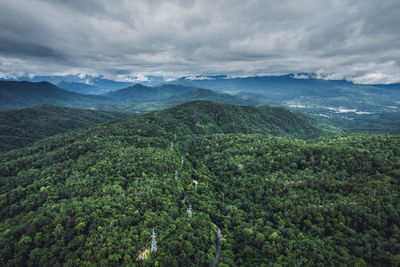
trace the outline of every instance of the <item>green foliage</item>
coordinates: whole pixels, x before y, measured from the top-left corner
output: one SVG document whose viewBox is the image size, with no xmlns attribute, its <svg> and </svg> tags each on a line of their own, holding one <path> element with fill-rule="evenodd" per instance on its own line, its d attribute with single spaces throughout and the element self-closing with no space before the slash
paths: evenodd
<svg viewBox="0 0 400 267">
<path fill-rule="evenodd" d="M 0 155 L 0 261 L 3 266 L 75 266 L 79 265 L 100 266 L 140 265 L 145 266 L 211 266 L 219 244 L 222 248 L 219 266 L 310 265 L 361 265 L 386 266 L 397 264 L 400 251 L 400 192 L 400 137 L 396 135 L 350 135 L 327 137 L 306 141 L 292 138 L 313 136 L 318 130 L 309 127 L 308 121 L 286 110 L 266 108 L 251 109 L 217 105 L 206 102 L 196 102 L 173 109 L 96 126 L 47 138 L 31 146 Z M 139 255 L 151 247 L 151 236 L 153 229 L 157 235 L 157 253 L 151 253 L 142 260 Z M 187 217 L 187 202 L 192 205 L 193 218 Z M 217 225 L 224 236 L 218 242 Z M 271 133 L 287 137 L 273 137 Z M 174 179 L 176 170 L 180 179 Z M 198 181 L 196 190 L 193 181 Z"/>
<path fill-rule="evenodd" d="M 321 131 L 312 125 L 306 117 L 283 108 L 264 106 L 259 107 L 245 106 L 223 105 L 206 101 L 193 101 L 165 111 L 154 112 L 152 115 L 165 121 L 177 121 L 184 124 L 188 129 L 185 133 L 205 134 L 226 133 L 259 133 L 283 136 L 289 136 L 303 138 L 308 138 L 315 137 L 321 134 Z"/>
<path fill-rule="evenodd" d="M 96 124 L 127 116 L 126 114 L 114 112 L 105 112 L 70 108 L 66 108 L 49 105 L 43 105 L 39 107 L 18 110 L 4 111 L 0 112 L 0 152 L 8 151 L 12 149 L 23 147 L 36 141 L 53 135 L 81 128 L 85 128 Z"/>
<path fill-rule="evenodd" d="M 107 103 L 97 104 L 93 107 L 98 110 L 115 111 L 133 113 L 139 114 L 174 107 L 181 104 L 197 100 L 211 101 L 217 103 L 239 105 L 250 106 L 248 105 L 256 106 L 265 105 L 266 102 L 258 99 L 248 97 L 244 98 L 239 96 L 235 96 L 227 94 L 220 94 L 210 90 L 204 89 L 198 89 L 183 87 L 183 90 L 173 92 L 165 91 L 165 88 L 161 87 L 162 93 L 160 91 L 157 87 L 153 88 L 149 87 L 145 87 L 144 96 L 137 98 L 136 90 L 128 94 L 132 94 L 134 98 L 122 95 L 124 96 L 118 99 L 125 102 L 121 103 Z M 135 100 L 137 102 L 126 102 L 130 99 L 131 101 Z M 127 93 L 126 89 L 121 89 Z M 146 101 L 142 101 L 144 97 Z M 167 98 L 163 100 L 159 98 Z M 155 99 L 159 99 L 157 102 Z"/>
<path fill-rule="evenodd" d="M 125 102 L 148 101 L 154 101 L 165 100 L 177 95 L 195 90 L 196 88 L 170 84 L 165 84 L 160 86 L 150 87 L 139 84 L 135 84 L 135 85 L 115 91 L 105 93 L 104 96 L 105 96 L 119 102 Z"/>
</svg>

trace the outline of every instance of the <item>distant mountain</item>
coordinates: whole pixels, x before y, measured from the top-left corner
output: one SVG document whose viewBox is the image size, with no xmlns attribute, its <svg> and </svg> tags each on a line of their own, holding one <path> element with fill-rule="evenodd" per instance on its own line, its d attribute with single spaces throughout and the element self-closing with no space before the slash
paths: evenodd
<svg viewBox="0 0 400 267">
<path fill-rule="evenodd" d="M 55 85 L 48 82 L 41 82 L 37 83 L 27 82 L 0 81 L 0 110 L 15 109 L 38 106 L 45 104 L 51 104 L 72 107 L 86 107 L 101 102 L 110 102 L 110 100 L 103 96 L 98 96 L 84 95 L 68 91 L 60 88 Z"/>
<path fill-rule="evenodd" d="M 113 91 L 130 86 L 134 84 L 135 83 L 129 82 L 121 82 L 107 79 L 101 78 L 97 78 L 89 80 L 89 84 L 91 84 L 91 85 L 101 89 L 101 92 L 97 92 L 100 93 L 106 91 Z"/>
<path fill-rule="evenodd" d="M 93 85 L 76 82 L 71 82 L 61 81 L 61 82 L 57 84 L 57 86 L 63 89 L 74 92 L 82 94 L 98 94 L 103 93 L 106 91 L 105 90 Z"/>
<path fill-rule="evenodd" d="M 199 100 L 204 100 L 213 102 L 217 103 L 239 105 L 243 105 L 245 106 L 252 105 L 256 106 L 265 104 L 265 102 L 256 99 L 230 95 L 228 94 L 219 94 L 210 90 L 206 89 L 195 89 L 195 90 L 182 93 L 167 99 L 158 101 L 146 101 L 123 103 L 106 103 L 98 104 L 91 108 L 96 110 L 115 111 L 123 112 L 136 113 L 140 114 L 172 107 L 188 102 Z"/>
<path fill-rule="evenodd" d="M 122 113 L 98 111 L 70 108 L 59 107 L 47 104 L 37 107 L 18 110 L 0 111 L 0 152 L 2 152 L 25 146 L 43 138 L 81 128 L 127 116 L 126 114 Z"/>
<path fill-rule="evenodd" d="M 299 73 L 290 75 L 272 76 L 235 77 L 221 76 L 193 76 L 180 78 L 172 83 L 187 86 L 205 88 L 219 92 L 232 93 L 239 96 L 258 99 L 268 104 L 283 106 L 314 116 L 342 128 L 366 132 L 396 132 L 400 129 L 398 125 L 397 116 L 389 116 L 385 114 L 400 113 L 400 84 L 392 84 L 388 85 L 376 84 L 371 85 L 357 84 L 344 80 L 326 80 L 315 74 Z"/>
<path fill-rule="evenodd" d="M 106 79 L 102 78 L 92 78 L 87 80 L 76 82 L 61 81 L 56 85 L 67 90 L 83 94 L 93 94 L 97 95 L 102 94 L 106 92 L 113 91 L 133 85 L 133 83 L 127 82 L 120 82 Z"/>
<path fill-rule="evenodd" d="M 158 101 L 167 99 L 183 93 L 196 90 L 196 88 L 182 86 L 180 85 L 168 84 L 160 86 L 152 87 L 145 86 L 140 84 L 136 84 L 136 85 L 126 88 L 118 90 L 114 92 L 109 92 L 103 95 L 115 101 L 122 102 L 152 101 Z"/>
<path fill-rule="evenodd" d="M 175 84 L 210 89 L 219 92 L 237 93 L 244 95 L 262 98 L 271 104 L 284 105 L 292 107 L 301 106 L 306 106 L 305 109 L 312 108 L 324 112 L 324 106 L 328 106 L 333 105 L 333 107 L 355 108 L 360 110 L 373 111 L 380 110 L 393 111 L 393 106 L 396 106 L 400 100 L 400 90 L 396 90 L 400 86 L 394 85 L 363 85 L 357 84 L 344 80 L 327 80 L 314 78 L 316 75 L 300 73 L 301 74 L 293 74 L 277 76 L 260 76 L 231 78 L 226 76 L 186 77 L 181 78 L 173 82 Z"/>
<path fill-rule="evenodd" d="M 291 99 L 301 96 L 312 96 L 316 94 L 319 96 L 336 96 L 342 93 L 331 89 L 335 88 L 355 86 L 353 83 L 343 80 L 328 80 L 311 78 L 303 79 L 295 78 L 295 74 L 288 74 L 290 75 L 272 76 L 264 76 L 240 77 L 232 78 L 225 76 L 212 76 L 208 78 L 198 79 L 190 79 L 187 77 L 183 77 L 172 83 L 188 86 L 193 86 L 210 89 L 219 92 L 242 93 L 257 93 L 261 95 L 267 95 L 272 97 L 271 101 L 279 101 Z"/>
<path fill-rule="evenodd" d="M 0 79 L 0 80 L 11 81 L 17 81 L 40 82 L 49 82 L 55 84 L 66 83 L 62 85 L 68 87 L 64 89 L 80 93 L 88 94 L 85 92 L 80 92 L 81 85 L 84 84 L 90 86 L 90 94 L 98 94 L 123 88 L 130 86 L 134 84 L 133 82 L 124 82 L 116 81 L 104 78 L 102 75 L 98 76 L 82 75 L 68 75 L 64 76 L 41 76 L 27 77 L 27 76 L 5 79 Z"/>
<path fill-rule="evenodd" d="M 54 84 L 59 84 L 60 82 L 75 83 L 85 84 L 93 86 L 102 90 L 96 93 L 98 94 L 107 91 L 113 91 L 119 89 L 128 87 L 138 83 L 149 86 L 155 86 L 166 83 L 164 76 L 149 75 L 137 77 L 135 76 L 130 77 L 125 81 L 119 81 L 106 78 L 102 75 L 98 75 L 94 76 L 90 75 L 81 75 L 67 75 L 63 76 L 59 75 L 51 76 L 26 76 L 16 77 L 0 78 L 0 80 L 17 81 L 21 81 L 40 82 L 45 81 L 50 82 Z"/>
<path fill-rule="evenodd" d="M 248 98 L 227 94 L 217 93 L 211 90 L 207 89 L 197 89 L 197 90 L 184 93 L 170 98 L 169 101 L 176 101 L 182 103 L 197 100 L 204 100 L 219 103 L 225 104 L 242 105 L 250 105 L 255 106 L 265 104 L 265 102 L 259 100 L 254 98 Z"/>
</svg>

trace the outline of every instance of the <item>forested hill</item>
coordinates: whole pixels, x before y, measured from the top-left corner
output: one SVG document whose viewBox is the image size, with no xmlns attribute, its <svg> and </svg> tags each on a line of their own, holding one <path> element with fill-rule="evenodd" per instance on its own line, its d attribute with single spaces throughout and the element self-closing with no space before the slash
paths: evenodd
<svg viewBox="0 0 400 267">
<path fill-rule="evenodd" d="M 169 98 L 161 100 L 157 101 L 148 101 L 130 102 L 126 102 L 110 104 L 98 104 L 90 108 L 98 110 L 113 111 L 127 112 L 129 113 L 142 114 L 157 110 L 161 110 L 173 107 L 189 102 L 199 100 L 211 101 L 216 103 L 238 105 L 252 105 L 256 106 L 265 105 L 265 102 L 257 99 L 246 97 L 235 96 L 227 94 L 221 94 L 205 89 L 197 89 L 193 91 L 191 90 L 183 93 L 178 91 L 178 94 L 170 97 L 170 94 L 164 95 L 164 97 L 169 97 Z"/>
<path fill-rule="evenodd" d="M 165 100 L 174 96 L 187 92 L 191 91 L 196 90 L 196 88 L 170 84 L 152 87 L 145 86 L 140 84 L 136 84 L 136 85 L 111 92 L 105 93 L 104 96 L 113 99 L 114 101 L 123 102 L 148 101 L 154 101 Z"/>
<path fill-rule="evenodd" d="M 57 86 L 63 89 L 81 94 L 98 94 L 106 90 L 95 86 L 95 85 L 88 84 L 76 82 L 70 82 L 62 81 L 58 83 L 57 82 Z"/>
<path fill-rule="evenodd" d="M 43 138 L 68 131 L 91 126 L 95 124 L 109 121 L 118 118 L 125 117 L 128 115 L 123 113 L 97 111 L 59 107 L 47 104 L 37 107 L 18 110 L 0 111 L 0 152 L 2 152 L 25 146 Z"/>
<path fill-rule="evenodd" d="M 319 129 L 312 125 L 311 121 L 302 115 L 280 107 L 260 106 L 262 107 L 244 106 L 238 106 L 226 104 L 221 104 L 205 101 L 192 101 L 167 110 L 154 112 L 150 116 L 160 117 L 159 118 L 178 121 L 185 124 L 188 129 L 193 133 L 205 133 L 209 134 L 216 133 L 257 133 L 304 138 L 316 137 L 322 133 Z"/>
<path fill-rule="evenodd" d="M 236 128 L 224 127 L 236 117 L 235 126 L 254 118 L 247 114 L 247 108 L 201 102 L 193 102 L 168 110 L 107 123 L 47 138 L 27 147 L 0 154 L 0 262 L 5 266 L 211 266 L 220 247 L 219 266 L 260 266 L 267 265 L 286 266 L 307 265 L 398 266 L 400 258 L 400 184 L 400 137 L 395 135 L 355 135 L 323 138 L 308 141 L 265 134 L 221 133 Z M 295 115 L 286 110 L 272 109 L 280 120 L 290 122 Z M 270 108 L 252 109 L 261 119 Z M 253 125 L 254 132 L 260 131 Z"/>
<path fill-rule="evenodd" d="M 173 97 L 167 100 L 183 103 L 198 100 L 203 100 L 208 101 L 225 104 L 240 105 L 250 106 L 249 105 L 255 106 L 259 106 L 265 104 L 265 102 L 255 98 L 242 97 L 233 95 L 219 93 L 206 89 L 197 89 L 194 91 L 190 91 Z"/>
<path fill-rule="evenodd" d="M 68 91 L 60 88 L 53 84 L 46 82 L 39 82 L 35 83 L 31 82 L 0 81 L 0 110 L 18 109 L 37 106 L 45 104 L 50 104 L 73 107 L 86 107 L 101 102 L 109 102 L 110 100 L 102 96 L 84 95 Z"/>
</svg>

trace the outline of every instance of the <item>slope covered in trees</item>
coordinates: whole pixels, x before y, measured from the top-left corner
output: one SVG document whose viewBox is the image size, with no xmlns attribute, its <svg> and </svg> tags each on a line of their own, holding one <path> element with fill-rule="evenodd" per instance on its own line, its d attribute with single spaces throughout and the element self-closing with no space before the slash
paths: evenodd
<svg viewBox="0 0 400 267">
<path fill-rule="evenodd" d="M 49 104 L 72 107 L 86 107 L 101 102 L 109 102 L 110 100 L 102 96 L 84 95 L 68 91 L 60 88 L 53 84 L 46 82 L 40 82 L 36 83 L 28 82 L 0 81 L 0 110 L 18 109 L 37 106 L 45 104 Z"/>
<path fill-rule="evenodd" d="M 400 112 L 400 84 L 355 84 L 349 81 L 318 78 L 315 74 L 302 73 L 277 76 L 234 77 L 222 76 L 198 77 L 196 80 L 191 77 L 181 78 L 172 83 L 188 86 L 210 89 L 217 92 L 228 92 L 259 99 L 270 105 L 282 105 L 326 120 L 344 130 L 359 131 L 366 133 L 398 133 L 400 127 L 396 117 Z"/>
<path fill-rule="evenodd" d="M 194 91 L 190 91 L 173 97 L 168 100 L 182 103 L 193 101 L 196 100 L 201 100 L 208 101 L 225 104 L 240 105 L 247 105 L 258 106 L 266 103 L 254 98 L 245 98 L 237 96 L 226 94 L 217 93 L 213 91 L 206 89 L 197 89 Z"/>
<path fill-rule="evenodd" d="M 105 93 L 104 96 L 105 96 L 119 102 L 126 102 L 149 101 L 154 101 L 165 100 L 174 96 L 187 92 L 195 90 L 196 88 L 170 84 L 152 87 L 145 86 L 140 84 L 136 84 L 136 85 L 111 92 Z"/>
<path fill-rule="evenodd" d="M 258 133 L 305 138 L 317 137 L 321 132 L 319 129 L 313 126 L 310 120 L 302 115 L 280 107 L 260 106 L 262 107 L 243 106 L 239 106 L 224 104 L 219 104 L 206 101 L 193 101 L 165 111 L 157 111 L 151 115 L 170 121 L 178 121 L 186 126 L 193 133 L 211 134 L 214 133 Z M 187 131 L 182 128 L 181 132 Z"/>
<path fill-rule="evenodd" d="M 177 106 L 189 102 L 197 100 L 201 100 L 224 104 L 243 105 L 252 105 L 257 106 L 265 104 L 265 102 L 256 99 L 230 95 L 228 94 L 221 94 L 205 89 L 197 89 L 193 91 L 192 90 L 182 93 L 178 92 L 179 94 L 160 101 L 145 101 L 125 103 L 98 104 L 92 107 L 97 110 L 114 111 L 125 112 L 130 113 L 141 114 L 157 110 L 160 110 Z"/>
<path fill-rule="evenodd" d="M 2 152 L 25 146 L 43 138 L 68 131 L 86 127 L 118 118 L 127 116 L 126 114 L 114 112 L 106 112 L 69 108 L 59 107 L 51 105 L 44 105 L 37 107 L 18 110 L 0 111 L 0 152 Z"/>
<path fill-rule="evenodd" d="M 251 118 L 246 112 L 246 108 L 195 102 L 172 109 L 109 123 L 48 138 L 29 147 L 0 155 L 0 260 L 4 266 L 119 265 L 168 266 L 211 266 L 219 243 L 221 250 L 218 266 L 308 265 L 351 265 L 367 263 L 374 266 L 397 265 L 400 257 L 399 212 L 400 136 L 389 136 L 357 135 L 321 138 L 307 141 L 258 133 L 256 121 L 248 122 L 253 132 L 249 135 L 246 126 L 232 129 L 224 126 L 234 118 L 238 119 L 235 125 L 240 124 L 247 119 L 262 119 L 262 111 L 252 110 L 260 115 Z M 156 235 L 157 253 L 145 253 L 151 249 L 153 229 Z M 282 121 L 285 113 L 279 116 L 278 110 L 272 110 Z M 204 130 L 203 124 L 217 124 Z M 223 235 L 219 241 L 218 228 Z"/>
<path fill-rule="evenodd" d="M 76 82 L 70 82 L 62 81 L 58 83 L 57 82 L 57 86 L 63 89 L 77 93 L 82 94 L 97 94 L 104 93 L 106 90 L 95 86 L 95 85 L 88 84 Z"/>
</svg>

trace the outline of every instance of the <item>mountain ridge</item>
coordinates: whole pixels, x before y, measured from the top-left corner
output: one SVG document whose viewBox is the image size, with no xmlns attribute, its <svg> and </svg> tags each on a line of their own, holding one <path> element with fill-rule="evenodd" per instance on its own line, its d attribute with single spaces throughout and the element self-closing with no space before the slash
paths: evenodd
<svg viewBox="0 0 400 267">
<path fill-rule="evenodd" d="M 112 99 L 116 101 L 129 102 L 152 101 L 156 101 L 165 100 L 176 95 L 193 90 L 195 90 L 195 88 L 188 87 L 180 85 L 175 85 L 167 84 L 159 86 L 151 87 L 140 84 L 137 84 L 130 87 L 120 89 L 116 91 L 109 92 L 102 95 Z"/>
<path fill-rule="evenodd" d="M 4 152 L 13 149 L 22 147 L 33 143 L 39 140 L 53 135 L 90 126 L 128 116 L 122 113 L 87 110 L 55 106 L 48 104 L 32 108 L 28 108 L 17 110 L 0 111 L 0 152 Z"/>
<path fill-rule="evenodd" d="M 0 81 L 0 109 L 5 110 L 39 106 L 43 104 L 50 104 L 74 107 L 84 107 L 99 102 L 110 102 L 110 100 L 102 96 L 84 95 L 65 90 L 49 82 L 39 82 L 35 83 L 22 81 Z"/>
<path fill-rule="evenodd" d="M 202 100 L 197 100 L 182 104 L 172 108 L 162 111 L 154 111 L 148 115 L 158 117 L 165 119 L 173 119 L 184 123 L 192 132 L 197 134 L 202 133 L 212 134 L 217 133 L 255 133 L 298 137 L 303 138 L 309 138 L 319 136 L 322 131 L 313 126 L 307 118 L 301 115 L 281 107 L 262 106 L 258 107 L 248 106 L 240 106 L 216 103 Z"/>
</svg>

